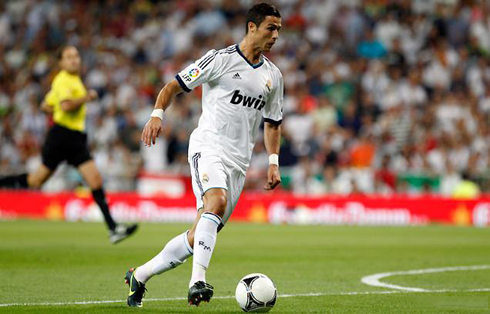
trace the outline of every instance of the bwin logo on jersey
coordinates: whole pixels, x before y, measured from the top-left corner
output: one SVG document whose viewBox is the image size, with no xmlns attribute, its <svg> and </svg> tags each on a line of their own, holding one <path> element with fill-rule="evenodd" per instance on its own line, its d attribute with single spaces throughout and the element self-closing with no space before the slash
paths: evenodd
<svg viewBox="0 0 490 314">
<path fill-rule="evenodd" d="M 239 90 L 235 90 L 231 100 L 231 103 L 237 105 L 241 103 L 244 107 L 249 107 L 249 108 L 253 107 L 255 109 L 260 110 L 265 106 L 265 102 L 266 101 L 262 100 L 262 95 L 259 95 L 258 98 L 254 98 L 250 96 L 241 95 Z"/>
</svg>

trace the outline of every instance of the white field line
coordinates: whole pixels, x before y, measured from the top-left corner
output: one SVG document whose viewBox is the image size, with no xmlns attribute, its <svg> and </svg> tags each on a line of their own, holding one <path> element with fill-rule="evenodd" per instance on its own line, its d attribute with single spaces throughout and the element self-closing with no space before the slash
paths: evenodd
<svg viewBox="0 0 490 314">
<path fill-rule="evenodd" d="M 433 273 L 445 272 L 462 271 L 466 271 L 483 270 L 490 269 L 490 265 L 482 265 L 478 266 L 461 266 L 451 267 L 435 268 L 412 270 L 381 273 L 371 275 L 363 277 L 361 280 L 364 284 L 377 287 L 387 288 L 404 291 L 417 292 L 435 292 L 430 290 L 420 288 L 410 287 L 405 287 L 397 285 L 385 283 L 379 280 L 388 277 L 398 275 L 415 275 Z"/>
<path fill-rule="evenodd" d="M 23 303 L 8 303 L 0 304 L 0 307 L 13 307 L 17 306 L 21 307 L 36 306 L 59 306 L 82 305 L 110 304 L 119 303 L 126 303 L 126 300 L 100 300 L 98 301 L 82 301 L 60 302 Z M 293 294 L 284 294 L 277 296 L 280 298 L 303 297 L 339 296 L 362 295 L 373 295 L 396 294 L 410 293 L 410 291 L 390 290 L 392 291 L 371 291 L 349 292 L 327 293 L 315 293 Z M 490 288 L 483 288 L 481 289 L 459 290 L 445 289 L 441 290 L 421 291 L 420 292 L 438 293 L 455 292 L 485 292 L 490 291 Z M 188 298 L 180 297 L 173 298 L 152 298 L 144 299 L 144 302 L 167 301 L 186 301 Z M 212 299 L 233 299 L 235 296 L 217 296 Z"/>
</svg>

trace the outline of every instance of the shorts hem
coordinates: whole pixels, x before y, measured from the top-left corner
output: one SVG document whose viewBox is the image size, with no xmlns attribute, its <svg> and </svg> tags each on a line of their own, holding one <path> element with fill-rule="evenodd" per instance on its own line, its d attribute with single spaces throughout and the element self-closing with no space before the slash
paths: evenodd
<svg viewBox="0 0 490 314">
<path fill-rule="evenodd" d="M 228 191 L 228 189 L 224 187 L 210 187 L 205 190 L 203 192 L 201 196 L 201 198 L 203 198 L 205 193 L 209 190 L 212 189 L 222 189 L 226 191 Z"/>
</svg>

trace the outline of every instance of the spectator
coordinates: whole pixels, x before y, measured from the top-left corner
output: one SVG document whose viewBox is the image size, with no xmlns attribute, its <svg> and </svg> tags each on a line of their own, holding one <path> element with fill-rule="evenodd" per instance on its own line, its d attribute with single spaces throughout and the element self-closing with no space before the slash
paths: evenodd
<svg viewBox="0 0 490 314">
<path fill-rule="evenodd" d="M 385 56 L 386 52 L 386 48 L 383 43 L 374 37 L 375 36 L 372 30 L 370 29 L 365 31 L 365 36 L 364 40 L 359 43 L 358 48 L 358 56 L 369 59 L 380 59 Z"/>
</svg>

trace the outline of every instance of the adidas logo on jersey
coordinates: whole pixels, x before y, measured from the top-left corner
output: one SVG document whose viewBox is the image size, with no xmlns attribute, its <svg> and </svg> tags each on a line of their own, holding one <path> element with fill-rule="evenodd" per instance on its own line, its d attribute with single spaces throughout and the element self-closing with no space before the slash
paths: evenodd
<svg viewBox="0 0 490 314">
<path fill-rule="evenodd" d="M 240 75 L 238 74 L 240 73 L 236 73 L 236 74 L 232 76 L 232 79 L 242 79 Z"/>
<path fill-rule="evenodd" d="M 244 107 L 254 108 L 255 109 L 260 110 L 265 106 L 265 102 L 266 101 L 262 100 L 262 95 L 260 95 L 256 98 L 249 96 L 242 95 L 239 90 L 235 90 L 235 91 L 230 102 L 235 105 L 237 105 L 241 103 Z"/>
</svg>

